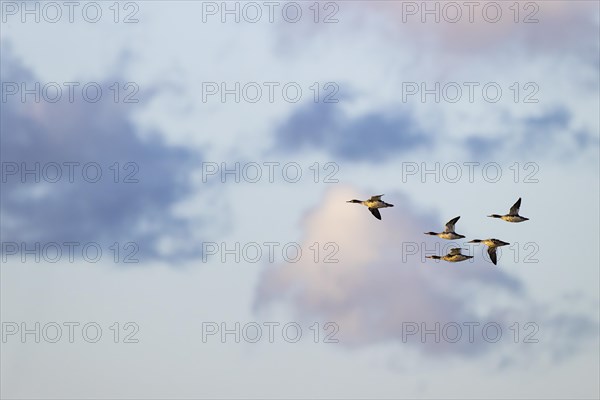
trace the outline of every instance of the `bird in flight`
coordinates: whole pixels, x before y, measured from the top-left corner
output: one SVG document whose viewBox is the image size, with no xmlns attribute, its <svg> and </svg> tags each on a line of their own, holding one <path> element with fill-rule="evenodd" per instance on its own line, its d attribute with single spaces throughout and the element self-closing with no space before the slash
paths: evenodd
<svg viewBox="0 0 600 400">
<path fill-rule="evenodd" d="M 466 236 L 455 233 L 455 226 L 456 222 L 460 219 L 460 215 L 447 222 L 445 226 L 445 230 L 439 233 L 433 232 L 425 232 L 425 234 L 430 235 L 437 236 L 443 239 L 452 240 L 463 238 Z"/>
<path fill-rule="evenodd" d="M 496 249 L 499 247 L 511 244 L 497 239 L 491 238 L 493 239 L 486 239 L 482 240 L 476 239 L 469 241 L 469 243 L 482 243 L 488 247 L 488 255 L 495 266 L 497 263 L 497 258 Z"/>
<path fill-rule="evenodd" d="M 434 255 L 430 256 L 426 256 L 426 258 L 435 259 L 439 260 L 440 259 L 449 262 L 461 262 L 474 257 L 461 254 L 461 248 L 454 248 L 450 250 L 450 251 L 447 255 L 443 256 L 438 256 Z"/>
<path fill-rule="evenodd" d="M 349 203 L 356 203 L 361 204 L 366 206 L 369 210 L 377 219 L 381 220 L 381 216 L 379 210 L 379 208 L 393 207 L 394 205 L 385 202 L 381 200 L 382 195 L 375 195 L 369 199 L 364 201 L 354 199 L 346 202 Z"/>
<path fill-rule="evenodd" d="M 505 221 L 513 223 L 517 223 L 529 220 L 529 218 L 526 218 L 519 215 L 519 211 L 521 204 L 521 198 L 519 198 L 515 204 L 511 207 L 509 213 L 505 215 L 492 214 L 487 217 L 499 218 Z"/>
</svg>

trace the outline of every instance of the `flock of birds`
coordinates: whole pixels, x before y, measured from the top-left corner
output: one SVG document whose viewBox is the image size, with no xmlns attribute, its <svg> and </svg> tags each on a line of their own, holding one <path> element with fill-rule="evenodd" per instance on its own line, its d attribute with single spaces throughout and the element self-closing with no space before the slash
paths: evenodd
<svg viewBox="0 0 600 400">
<path fill-rule="evenodd" d="M 364 201 L 354 199 L 346 202 L 351 203 L 357 203 L 366 206 L 376 219 L 381 220 L 380 208 L 393 207 L 393 204 L 386 203 L 380 198 L 384 195 L 376 195 Z M 455 225 L 460 218 L 460 215 L 447 222 L 443 232 L 425 232 L 426 235 L 436 236 L 442 239 L 451 240 L 456 240 L 466 237 L 455 232 Z M 498 218 L 511 223 L 517 223 L 530 220 L 519 215 L 519 211 L 521 204 L 521 197 L 516 202 L 510 209 L 508 213 L 504 215 L 492 214 L 487 217 Z M 488 254 L 495 266 L 497 262 L 496 248 L 511 244 L 498 239 L 492 238 L 483 240 L 475 239 L 467 243 L 482 243 L 488 247 Z M 450 262 L 458 262 L 473 258 L 473 256 L 464 255 L 461 248 L 452 248 L 448 254 L 441 256 L 434 255 L 425 257 L 432 259 L 439 259 Z"/>
</svg>

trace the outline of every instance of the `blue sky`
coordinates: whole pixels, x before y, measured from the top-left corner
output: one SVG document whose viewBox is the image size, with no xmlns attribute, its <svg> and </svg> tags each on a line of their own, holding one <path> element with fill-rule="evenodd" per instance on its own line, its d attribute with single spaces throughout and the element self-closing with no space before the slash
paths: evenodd
<svg viewBox="0 0 600 400">
<path fill-rule="evenodd" d="M 17 10 L 4 8 L 0 35 L 2 92 L 1 153 L 3 172 L 0 213 L 3 254 L 0 285 L 3 334 L 10 324 L 97 323 L 103 330 L 102 341 L 91 344 L 77 336 L 72 344 L 64 336 L 56 343 L 11 335 L 2 344 L 2 396 L 9 398 L 298 398 L 597 398 L 599 394 L 599 169 L 600 129 L 598 3 L 583 1 L 519 2 L 518 24 L 509 3 L 500 2 L 504 16 L 492 24 L 476 12 L 472 23 L 464 16 L 458 23 L 438 22 L 408 13 L 411 2 L 321 2 L 318 24 L 310 2 L 298 2 L 304 13 L 298 22 L 290 23 L 276 10 L 272 24 L 265 9 L 259 22 L 220 20 L 220 14 L 201 16 L 214 3 L 145 1 L 120 9 L 119 20 L 133 12 L 138 23 L 113 23 L 114 11 L 103 1 L 101 21 L 91 24 L 76 11 L 74 22 L 21 21 Z M 459 214 L 457 230 L 469 239 L 495 237 L 512 243 L 502 250 L 497 267 L 486 260 L 484 248 L 456 242 L 476 258 L 456 265 L 423 259 L 425 255 L 447 251 L 452 245 L 422 234 L 437 229 Z M 263 338 L 256 343 L 202 336 L 207 324 L 297 323 L 304 333 L 298 343 Z M 104 89 L 101 100 L 92 104 L 76 93 L 75 101 L 39 102 L 6 93 L 10 83 L 96 83 Z M 100 260 L 24 261 L 7 242 L 28 245 L 71 242 L 97 243 L 104 253 Z M 21 181 L 19 173 L 7 174 L 7 167 L 96 162 L 104 173 L 97 183 L 75 176 L 75 182 Z M 259 102 L 205 95 L 206 83 L 254 83 L 264 91 Z M 455 343 L 406 334 L 406 328 L 425 325 L 462 325 L 463 337 Z M 234 248 L 236 242 L 263 252 L 257 263 L 207 252 L 207 244 Z M 500 341 L 466 340 L 465 323 L 496 323 L 503 329 Z M 383 221 L 376 221 L 365 208 L 344 201 L 382 193 L 395 207 L 382 210 Z M 520 196 L 526 223 L 510 224 L 484 216 L 507 211 Z M 262 177 L 255 182 L 222 174 L 222 166 L 233 170 L 237 162 L 248 175 L 258 164 Z M 434 95 L 406 95 L 407 86 L 431 89 L 438 83 L 448 90 L 437 103 Z M 138 343 L 123 343 L 125 322 L 136 322 Z M 292 263 L 280 249 L 289 243 L 302 248 L 302 258 Z M 298 101 L 288 100 L 281 89 L 291 83 L 303 91 Z M 481 88 L 492 85 L 503 90 L 499 101 L 491 102 Z M 335 323 L 337 343 L 324 343 L 326 322 Z M 530 328 L 535 324 L 537 343 L 522 343 Z M 120 322 L 120 343 L 113 342 L 113 322 Z M 266 97 L 268 83 L 276 83 L 273 102 Z M 457 86 L 463 91 L 458 101 L 447 101 Z M 295 182 L 281 170 L 303 172 Z M 113 101 L 113 83 L 119 83 L 119 102 Z M 266 243 L 279 243 L 270 260 Z M 137 263 L 123 263 L 132 248 Z M 208 163 L 220 169 L 206 178 Z M 521 23 L 532 12 L 538 23 Z M 331 12 L 337 23 L 321 23 Z M 136 103 L 122 101 L 131 92 Z M 322 336 L 314 341 L 314 323 Z M 117 242 L 119 263 L 112 260 Z M 518 322 L 519 342 L 512 339 Z M 270 182 L 268 164 L 275 168 Z"/>
</svg>

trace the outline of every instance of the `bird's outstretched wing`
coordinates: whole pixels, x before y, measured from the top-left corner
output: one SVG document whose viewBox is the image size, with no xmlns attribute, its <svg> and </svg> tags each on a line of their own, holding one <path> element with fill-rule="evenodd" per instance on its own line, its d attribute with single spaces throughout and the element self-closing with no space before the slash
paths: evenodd
<svg viewBox="0 0 600 400">
<path fill-rule="evenodd" d="M 383 194 L 381 195 L 375 195 L 370 198 L 370 201 L 377 201 L 382 199 L 380 198 L 384 195 Z"/>
<path fill-rule="evenodd" d="M 381 216 L 379 210 L 376 208 L 368 208 L 371 213 L 378 219 L 381 220 Z"/>
<path fill-rule="evenodd" d="M 521 198 L 519 198 L 515 204 L 510 208 L 509 215 L 518 215 L 521 203 Z"/>
<path fill-rule="evenodd" d="M 456 222 L 459 220 L 460 216 L 459 216 L 447 222 L 445 232 L 454 232 Z"/>
<path fill-rule="evenodd" d="M 488 253 L 493 264 L 495 265 L 497 264 L 497 260 L 496 247 L 489 247 L 488 249 Z"/>
<path fill-rule="evenodd" d="M 463 249 L 459 248 L 453 248 L 452 250 L 451 248 L 449 255 L 461 255 L 461 250 Z"/>
</svg>

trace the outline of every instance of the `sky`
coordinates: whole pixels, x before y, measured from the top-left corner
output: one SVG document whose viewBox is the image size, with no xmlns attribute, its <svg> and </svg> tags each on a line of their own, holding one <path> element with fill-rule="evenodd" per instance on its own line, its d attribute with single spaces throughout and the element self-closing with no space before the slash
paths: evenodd
<svg viewBox="0 0 600 400">
<path fill-rule="evenodd" d="M 79 2 L 71 7 L 59 2 L 0 2 L 0 158 L 1 164 L 0 225 L 1 397 L 6 398 L 289 398 L 598 398 L 600 394 L 600 206 L 600 5 L 594 1 L 554 1 L 440 2 L 384 1 L 210 2 L 160 1 Z M 379 222 L 362 206 L 345 202 L 380 194 L 395 207 L 382 210 Z M 508 242 L 493 265 L 484 247 L 466 242 L 494 237 Z M 520 214 L 530 219 L 515 225 L 485 216 L 506 212 L 521 197 Z M 467 238 L 450 242 L 422 233 L 440 230 L 457 215 L 456 231 Z M 425 258 L 445 254 L 455 246 L 474 258 L 457 264 Z"/>
</svg>

